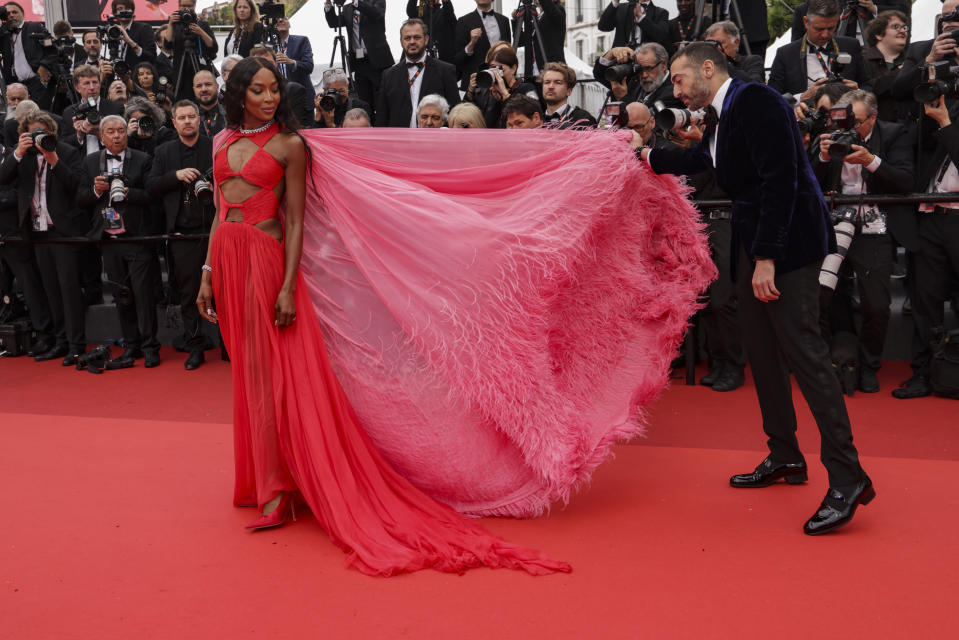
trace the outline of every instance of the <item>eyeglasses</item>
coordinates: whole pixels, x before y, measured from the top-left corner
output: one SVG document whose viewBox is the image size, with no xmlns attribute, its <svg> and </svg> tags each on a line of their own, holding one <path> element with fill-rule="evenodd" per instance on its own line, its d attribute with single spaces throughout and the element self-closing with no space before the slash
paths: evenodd
<svg viewBox="0 0 959 640">
<path fill-rule="evenodd" d="M 657 70 L 663 63 L 658 63 L 651 66 L 639 66 L 640 73 L 651 73 Z"/>
<path fill-rule="evenodd" d="M 890 24 L 887 26 L 895 31 L 899 31 L 907 33 L 911 30 L 908 25 L 898 23 L 896 24 Z"/>
<path fill-rule="evenodd" d="M 630 128 L 637 131 L 644 128 L 649 125 L 649 124 L 652 120 L 652 116 L 649 118 L 644 122 L 635 124 L 635 125 L 630 126 Z"/>
</svg>

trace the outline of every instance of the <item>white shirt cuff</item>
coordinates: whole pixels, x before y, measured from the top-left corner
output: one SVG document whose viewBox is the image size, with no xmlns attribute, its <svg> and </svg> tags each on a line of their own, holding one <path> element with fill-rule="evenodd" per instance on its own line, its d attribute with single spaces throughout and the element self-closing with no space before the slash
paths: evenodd
<svg viewBox="0 0 959 640">
<path fill-rule="evenodd" d="M 881 163 L 881 158 L 878 156 L 874 156 L 874 160 L 865 166 L 866 170 L 870 172 L 870 173 L 874 173 L 879 167 Z"/>
<path fill-rule="evenodd" d="M 14 151 L 13 156 L 18 163 L 21 162 L 22 158 L 21 156 L 18 156 L 16 151 Z"/>
<path fill-rule="evenodd" d="M 611 60 L 606 58 L 603 56 L 599 57 L 599 62 L 601 66 L 607 67 L 611 66 L 615 64 L 615 60 Z"/>
</svg>

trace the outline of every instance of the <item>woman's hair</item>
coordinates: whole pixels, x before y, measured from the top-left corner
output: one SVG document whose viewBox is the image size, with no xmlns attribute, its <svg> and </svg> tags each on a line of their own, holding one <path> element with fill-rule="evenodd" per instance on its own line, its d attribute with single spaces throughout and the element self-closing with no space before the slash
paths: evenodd
<svg viewBox="0 0 959 640">
<path fill-rule="evenodd" d="M 127 102 L 124 113 L 124 117 L 129 121 L 133 113 L 137 111 L 150 116 L 155 122 L 157 127 L 161 126 L 166 120 L 166 113 L 157 105 L 145 98 L 137 96 L 130 98 Z"/>
<path fill-rule="evenodd" d="M 255 24 L 259 22 L 259 16 L 257 4 L 252 0 L 234 0 L 232 11 L 234 28 L 237 30 L 243 29 L 236 15 L 236 8 L 238 3 L 242 1 L 247 3 L 250 8 L 250 18 L 248 22 L 248 27 L 244 31 L 251 32 Z"/>
<path fill-rule="evenodd" d="M 143 61 L 137 64 L 132 75 L 132 80 L 137 87 L 143 88 L 139 81 L 139 70 L 145 67 L 149 69 L 152 74 L 153 82 L 151 89 L 156 90 L 158 87 L 158 73 L 154 64 L 147 61 Z"/>
<path fill-rule="evenodd" d="M 448 125 L 451 129 L 460 127 L 467 128 L 487 128 L 481 111 L 475 104 L 468 102 L 461 102 L 453 107 L 449 112 L 448 119 Z"/>
<path fill-rule="evenodd" d="M 247 57 L 236 64 L 229 74 L 224 94 L 224 104 L 228 126 L 235 128 L 242 126 L 243 120 L 244 105 L 248 88 L 257 72 L 263 69 L 267 69 L 274 75 L 279 87 L 280 100 L 276 110 L 275 118 L 283 128 L 289 131 L 296 131 L 301 127 L 293 112 L 288 95 L 286 82 L 273 63 L 263 58 L 255 57 Z"/>
<path fill-rule="evenodd" d="M 496 49 L 490 57 L 489 62 L 498 62 L 509 67 L 518 67 L 518 58 L 515 51 L 512 46 L 507 45 Z"/>
<path fill-rule="evenodd" d="M 492 44 L 489 49 L 487 53 L 485 61 L 487 64 L 492 60 L 495 53 L 497 51 L 502 47 L 508 47 L 512 48 L 509 42 L 501 40 Z"/>
<path fill-rule="evenodd" d="M 878 37 L 884 34 L 890 22 L 893 18 L 899 18 L 907 27 L 910 23 L 909 19 L 903 12 L 896 10 L 887 10 L 880 13 L 866 25 L 866 37 L 868 45 L 875 47 L 878 41 Z"/>
</svg>

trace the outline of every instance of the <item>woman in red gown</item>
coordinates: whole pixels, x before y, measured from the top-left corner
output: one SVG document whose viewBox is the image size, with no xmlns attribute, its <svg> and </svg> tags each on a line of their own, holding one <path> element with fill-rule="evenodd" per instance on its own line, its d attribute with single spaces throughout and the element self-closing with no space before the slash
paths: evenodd
<svg viewBox="0 0 959 640">
<path fill-rule="evenodd" d="M 390 575 L 427 568 L 456 572 L 483 565 L 519 569 L 538 575 L 570 570 L 569 565 L 549 559 L 540 552 L 506 543 L 463 515 L 425 495 L 393 470 L 367 436 L 331 369 L 320 328 L 299 269 L 303 240 L 303 220 L 309 150 L 297 132 L 283 81 L 273 64 L 258 58 L 246 58 L 233 68 L 227 85 L 225 104 L 229 127 L 214 144 L 214 173 L 218 213 L 211 229 L 208 257 L 197 302 L 201 316 L 218 323 L 232 362 L 234 389 L 234 422 L 237 477 L 234 500 L 236 506 L 258 506 L 263 513 L 247 527 L 257 529 L 282 525 L 292 513 L 294 491 L 300 493 L 333 542 L 348 553 L 347 564 L 369 575 Z M 278 211 L 284 199 L 285 216 L 281 224 Z"/>
</svg>

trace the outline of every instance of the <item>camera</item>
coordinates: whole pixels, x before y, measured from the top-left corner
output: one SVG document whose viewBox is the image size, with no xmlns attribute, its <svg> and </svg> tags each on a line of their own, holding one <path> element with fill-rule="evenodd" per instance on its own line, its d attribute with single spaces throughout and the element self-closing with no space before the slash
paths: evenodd
<svg viewBox="0 0 959 640">
<path fill-rule="evenodd" d="M 665 132 L 684 129 L 692 124 L 700 124 L 703 120 L 705 114 L 704 110 L 691 111 L 687 109 L 673 108 L 665 108 L 661 101 L 657 101 L 654 105 L 655 111 L 653 114 L 656 120 L 656 127 Z"/>
<path fill-rule="evenodd" d="M 55 135 L 47 132 L 40 128 L 35 128 L 30 134 L 35 147 L 44 151 L 51 152 L 56 150 L 57 146 L 57 139 Z"/>
<path fill-rule="evenodd" d="M 107 368 L 112 359 L 112 355 L 108 346 L 104 345 L 98 345 L 85 354 L 80 355 L 76 364 L 76 370 L 81 370 L 86 369 L 91 373 L 100 374 Z M 119 368 L 117 367 L 108 367 L 111 368 Z"/>
<path fill-rule="evenodd" d="M 503 73 L 501 69 L 497 67 L 492 67 L 486 64 L 481 64 L 477 71 L 476 78 L 476 84 L 478 88 L 483 88 L 488 89 L 497 82 L 497 76 L 501 78 L 503 77 Z"/>
<path fill-rule="evenodd" d="M 951 66 L 947 59 L 926 65 L 927 81 L 919 84 L 914 90 L 914 97 L 919 103 L 930 104 L 937 102 L 940 96 L 951 98 L 959 95 L 959 66 Z M 959 32 L 954 33 L 959 41 Z"/>
<path fill-rule="evenodd" d="M 125 187 L 125 179 L 120 171 L 115 170 L 103 176 L 109 184 L 109 194 L 108 199 L 111 205 L 125 202 L 126 198 Z"/>
<path fill-rule="evenodd" d="M 842 74 L 846 66 L 852 62 L 852 55 L 846 52 L 839 52 L 831 62 L 829 71 L 826 72 L 826 83 L 842 83 L 843 79 Z"/>
<path fill-rule="evenodd" d="M 826 107 L 821 107 L 817 110 L 812 112 L 808 115 L 798 121 L 798 125 L 800 133 L 805 134 L 809 134 L 811 138 L 815 138 L 825 131 L 829 124 L 829 111 Z"/>
<path fill-rule="evenodd" d="M 0 6 L 0 21 L 5 22 L 8 20 L 9 16 L 8 10 L 7 10 L 6 6 Z"/>
<path fill-rule="evenodd" d="M 212 170 L 211 170 L 201 176 L 194 181 L 193 186 L 194 195 L 202 202 L 208 204 L 212 202 L 213 196 L 213 192 L 211 182 L 210 183 Z"/>
<path fill-rule="evenodd" d="M 346 104 L 346 100 L 339 91 L 332 89 L 328 89 L 320 96 L 319 105 L 321 109 L 327 112 L 332 112 L 335 108 L 344 106 Z"/>
<path fill-rule="evenodd" d="M 175 12 L 178 17 L 181 24 L 185 26 L 188 26 L 197 22 L 197 16 L 195 12 L 191 10 L 182 10 Z"/>
<path fill-rule="evenodd" d="M 274 21 L 279 19 L 285 17 L 285 6 L 280 3 L 274 2 L 271 0 L 266 0 L 265 2 L 257 3 L 261 19 Z M 342 2 L 338 2 L 338 4 L 342 4 Z"/>
<path fill-rule="evenodd" d="M 835 107 L 830 110 L 830 118 L 839 129 L 828 135 L 833 142 L 829 149 L 829 156 L 835 160 L 843 160 L 852 150 L 852 145 L 864 145 L 864 142 L 855 127 L 856 121 L 851 104 L 839 107 Z"/>
<path fill-rule="evenodd" d="M 837 252 L 827 255 L 823 260 L 819 276 L 820 285 L 834 291 L 838 281 L 840 268 L 855 234 L 858 222 L 857 208 L 847 206 L 835 209 L 832 214 L 837 244 Z"/>
<path fill-rule="evenodd" d="M 606 69 L 605 74 L 605 79 L 609 82 L 618 82 L 626 80 L 641 73 L 643 66 L 633 63 L 623 63 L 625 64 L 614 65 Z"/>
<path fill-rule="evenodd" d="M 610 101 L 605 105 L 603 115 L 609 127 L 626 127 L 628 123 L 625 110 L 621 101 Z"/>
<path fill-rule="evenodd" d="M 76 109 L 75 118 L 84 118 L 91 124 L 95 125 L 99 124 L 100 116 L 96 99 L 91 97 L 84 101 L 80 102 Z"/>
<path fill-rule="evenodd" d="M 153 134 L 156 128 L 155 120 L 150 115 L 145 115 L 136 120 L 139 131 L 148 137 Z"/>
</svg>

